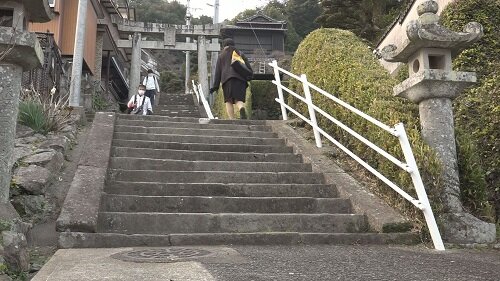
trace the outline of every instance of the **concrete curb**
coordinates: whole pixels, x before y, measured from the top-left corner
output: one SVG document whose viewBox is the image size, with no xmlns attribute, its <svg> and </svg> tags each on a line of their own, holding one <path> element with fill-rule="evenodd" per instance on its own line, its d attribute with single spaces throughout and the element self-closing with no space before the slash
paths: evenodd
<svg viewBox="0 0 500 281">
<path fill-rule="evenodd" d="M 100 205 L 101 196 L 104 188 L 111 150 L 115 119 L 115 114 L 101 112 L 96 114 L 93 124 L 84 147 L 84 152 L 80 159 L 77 170 L 66 197 L 60 214 L 55 226 L 58 232 L 70 231 L 79 232 L 97 232 L 98 213 Z"/>
<path fill-rule="evenodd" d="M 395 210 L 365 188 L 330 159 L 324 155 L 326 151 L 317 147 L 303 138 L 300 134 L 283 121 L 267 121 L 267 124 L 282 138 L 286 140 L 287 145 L 292 146 L 296 154 L 302 154 L 305 163 L 311 163 L 314 172 L 319 173 L 323 173 L 325 178 L 325 183 L 335 185 L 338 189 L 340 197 L 350 199 L 354 212 L 358 214 L 366 214 L 371 230 L 378 232 L 402 232 L 411 230 L 411 223 Z"/>
</svg>

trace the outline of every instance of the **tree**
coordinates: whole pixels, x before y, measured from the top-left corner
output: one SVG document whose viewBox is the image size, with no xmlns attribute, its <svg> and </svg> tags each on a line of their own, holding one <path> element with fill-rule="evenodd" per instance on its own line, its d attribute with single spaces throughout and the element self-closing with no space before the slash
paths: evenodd
<svg viewBox="0 0 500 281">
<path fill-rule="evenodd" d="M 130 5 L 136 9 L 137 21 L 154 22 L 158 22 L 170 24 L 184 24 L 187 7 L 180 3 L 176 1 L 154 0 L 130 0 Z"/>
<path fill-rule="evenodd" d="M 289 22 L 293 23 L 296 32 L 299 36 L 303 38 L 309 34 L 312 31 L 318 28 L 319 24 L 314 21 L 320 16 L 322 10 L 319 4 L 318 0 L 288 0 L 285 4 L 285 9 Z"/>
<path fill-rule="evenodd" d="M 321 5 L 323 8 L 323 12 L 316 20 L 322 27 L 333 28 L 337 28 L 351 31 L 360 37 L 368 40 L 374 42 L 391 21 L 404 5 L 408 1 L 390 0 L 322 0 Z"/>
</svg>

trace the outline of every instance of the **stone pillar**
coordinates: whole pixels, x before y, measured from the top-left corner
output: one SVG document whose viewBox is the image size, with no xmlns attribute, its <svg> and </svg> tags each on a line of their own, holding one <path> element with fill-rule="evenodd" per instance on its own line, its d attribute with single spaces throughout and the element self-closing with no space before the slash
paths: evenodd
<svg viewBox="0 0 500 281">
<path fill-rule="evenodd" d="M 452 100 L 458 96 L 465 88 L 476 82 L 476 74 L 471 72 L 457 72 L 452 70 L 452 53 L 457 54 L 466 47 L 481 37 L 483 33 L 481 24 L 474 22 L 467 24 L 463 32 L 458 33 L 447 29 L 439 24 L 438 9 L 438 3 L 432 1 L 425 1 L 417 6 L 418 19 L 408 23 L 406 31 L 409 39 L 403 46 L 390 45 L 383 48 L 381 55 L 388 62 L 407 62 L 409 69 L 409 78 L 394 88 L 395 95 L 409 100 L 419 105 L 420 120 L 423 140 L 433 148 L 442 165 L 440 196 L 443 207 L 443 212 L 440 216 L 443 235 L 446 242 L 459 244 L 482 243 L 491 243 L 495 241 L 496 235 L 495 225 L 484 222 L 465 212 L 460 199 L 460 189 L 458 164 L 455 139 Z"/>
<path fill-rule="evenodd" d="M 0 126 L 1 130 L 0 135 L 0 218 L 7 219 L 12 219 L 19 216 L 9 201 L 9 195 L 11 179 L 11 173 L 14 157 L 13 158 L 14 151 L 19 102 L 19 97 L 21 89 L 22 72 L 30 70 L 37 67 L 41 67 L 41 64 L 44 60 L 44 55 L 37 38 L 35 34 L 26 31 L 28 22 L 48 22 L 53 16 L 46 0 L 42 1 L 14 1 L 0 0 L 0 9 L 5 17 L 12 19 L 10 27 L 5 23 L 0 28 L 0 50 L 4 51 L 0 60 Z"/>
<path fill-rule="evenodd" d="M 16 122 L 18 114 L 19 96 L 21 89 L 22 74 L 23 70 L 20 66 L 12 64 L 0 64 L 0 105 L 0 122 L 2 130 L 0 134 L 0 143 L 2 144 L 0 147 L 0 204 L 4 204 L 9 202 L 9 191 L 11 179 L 11 171 L 13 163 L 14 142 L 16 133 Z"/>
<path fill-rule="evenodd" d="M 210 87 L 214 87 L 216 85 L 213 85 L 215 78 L 215 74 L 217 61 L 219 53 L 217 52 L 211 52 L 211 72 Z M 214 44 L 218 44 L 219 43 L 218 38 L 214 38 L 216 39 L 212 39 L 212 43 Z M 210 103 L 212 106 L 215 101 L 215 96 L 211 97 L 209 98 L 211 98 Z M 216 94 L 215 92 L 214 95 Z"/>
<path fill-rule="evenodd" d="M 132 41 L 132 57 L 131 61 L 129 85 L 130 86 L 129 91 L 129 98 L 130 98 L 137 93 L 137 89 L 140 84 L 141 56 L 142 51 L 141 48 L 141 33 L 136 32 L 133 36 Z"/>
<path fill-rule="evenodd" d="M 209 93 L 208 70 L 207 57 L 205 36 L 198 36 L 198 65 L 199 83 L 201 84 L 203 91 L 204 96 L 207 97 Z"/>
<path fill-rule="evenodd" d="M 73 54 L 72 71 L 70 89 L 69 105 L 72 107 L 80 107 L 81 83 L 82 75 L 83 59 L 85 43 L 85 36 L 88 4 L 88 0 L 79 0 L 78 13 L 76 28 L 74 48 Z"/>
<path fill-rule="evenodd" d="M 98 82 L 97 87 L 98 91 L 99 89 L 101 84 L 102 78 L 102 74 L 103 54 L 104 36 L 104 32 L 99 32 L 97 33 L 96 44 L 95 67 L 94 72 L 94 79 Z"/>
<path fill-rule="evenodd" d="M 452 99 L 446 99 L 438 98 L 436 99 L 428 99 L 424 100 L 419 103 L 419 110 L 422 136 L 425 142 L 434 149 L 437 155 L 441 161 L 443 170 L 442 174 L 443 186 L 442 200 L 444 201 L 445 212 L 464 212 L 460 198 L 459 178 L 456 147 L 455 140 L 454 125 L 452 103 Z"/>
<path fill-rule="evenodd" d="M 191 88 L 191 84 L 190 69 L 191 68 L 190 61 L 190 52 L 188 51 L 186 51 L 186 62 L 185 79 L 185 94 L 189 94 L 190 91 L 188 90 Z"/>
</svg>

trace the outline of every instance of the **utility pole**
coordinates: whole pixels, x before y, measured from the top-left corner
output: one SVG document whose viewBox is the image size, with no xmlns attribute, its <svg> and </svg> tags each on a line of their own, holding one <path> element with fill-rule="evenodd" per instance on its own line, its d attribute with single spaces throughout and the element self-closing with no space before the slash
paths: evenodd
<svg viewBox="0 0 500 281">
<path fill-rule="evenodd" d="M 215 73 L 218 55 L 218 52 L 212 52 L 211 55 L 211 80 L 210 87 L 214 87 L 216 85 L 213 85 L 215 77 Z M 215 0 L 215 2 L 213 6 L 214 7 L 214 11 L 213 24 L 216 25 L 219 23 L 219 9 L 220 3 L 219 5 L 219 0 Z M 213 40 L 212 38 L 212 43 L 218 43 L 218 38 L 214 38 Z M 210 104 L 214 104 L 213 103 L 215 99 L 214 97 L 211 101 L 210 99 Z"/>
<path fill-rule="evenodd" d="M 190 81 L 190 52 L 186 50 L 186 61 L 185 80 L 185 93 L 189 95 Z M 191 21 L 190 4 L 190 0 L 187 1 L 186 20 L 186 24 L 187 26 L 191 25 Z M 185 42 L 190 43 L 191 42 L 191 38 L 187 37 Z"/>
</svg>

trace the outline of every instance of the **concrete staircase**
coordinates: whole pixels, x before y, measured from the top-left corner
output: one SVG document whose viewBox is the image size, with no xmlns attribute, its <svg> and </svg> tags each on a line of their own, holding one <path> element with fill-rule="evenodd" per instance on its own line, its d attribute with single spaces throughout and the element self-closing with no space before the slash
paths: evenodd
<svg viewBox="0 0 500 281">
<path fill-rule="evenodd" d="M 198 109 L 193 102 L 193 96 L 188 94 L 173 94 L 161 93 L 159 101 L 159 105 L 155 106 L 153 109 L 155 115 L 174 117 L 201 117 Z"/>
<path fill-rule="evenodd" d="M 315 241 L 319 239 L 333 242 L 337 239 L 361 239 L 356 234 L 367 232 L 368 226 L 365 215 L 353 214 L 348 200 L 338 198 L 335 187 L 325 184 L 322 174 L 313 173 L 311 165 L 302 163 L 301 155 L 297 155 L 262 122 L 254 121 L 220 121 L 205 125 L 199 124 L 198 119 L 186 118 L 170 118 L 155 116 L 148 118 L 122 115 L 117 118 L 111 155 L 108 182 L 101 203 L 97 232 L 109 234 L 131 235 L 147 244 L 160 245 L 167 240 L 173 244 L 264 243 L 283 243 Z"/>
<path fill-rule="evenodd" d="M 313 172 L 311 164 L 304 163 L 301 155 L 294 154 L 293 148 L 285 144 L 265 121 L 239 120 L 212 120 L 206 125 L 203 119 L 177 116 L 196 116 L 191 96 L 174 96 L 164 95 L 153 116 L 123 115 L 99 115 L 99 122 L 95 122 L 90 137 L 90 146 L 97 149 L 93 156 L 83 157 L 81 177 L 75 177 L 58 222 L 61 247 L 111 247 L 236 244 L 309 244 L 412 243 L 416 235 L 408 233 L 371 233 L 367 215 L 354 213 L 350 200 L 340 198 L 337 187 L 326 183 L 324 174 Z M 92 173 L 102 173 L 101 180 L 93 178 Z M 107 170 L 101 167 L 109 163 Z"/>
</svg>

